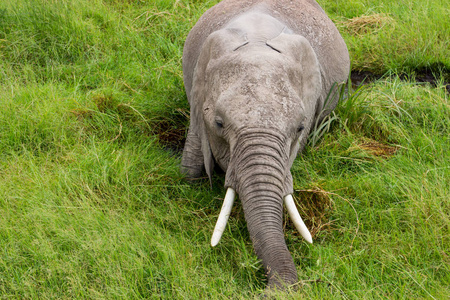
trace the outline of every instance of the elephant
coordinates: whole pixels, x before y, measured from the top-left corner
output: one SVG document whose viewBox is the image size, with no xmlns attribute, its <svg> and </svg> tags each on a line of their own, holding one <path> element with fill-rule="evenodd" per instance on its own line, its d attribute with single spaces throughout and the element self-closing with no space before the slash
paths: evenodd
<svg viewBox="0 0 450 300">
<path fill-rule="evenodd" d="M 339 98 L 335 92 L 337 85 L 347 81 L 350 68 L 350 61 L 346 44 L 335 26 L 320 6 L 313 0 L 223 0 L 205 12 L 190 31 L 185 42 L 182 59 L 184 83 L 190 107 L 190 122 L 181 162 L 181 169 L 188 179 L 200 178 L 206 172 L 210 180 L 216 164 L 225 172 L 225 187 L 227 191 L 211 243 L 215 247 L 225 227 L 236 193 L 241 201 L 248 230 L 256 255 L 262 262 L 268 281 L 267 287 L 283 289 L 299 281 L 294 262 L 285 242 L 283 228 L 283 202 L 287 206 L 287 210 L 296 227 L 307 240 L 312 243 L 312 239 L 295 206 L 293 199 L 293 180 L 290 170 L 297 155 L 304 147 L 311 130 L 336 107 Z"/>
</svg>

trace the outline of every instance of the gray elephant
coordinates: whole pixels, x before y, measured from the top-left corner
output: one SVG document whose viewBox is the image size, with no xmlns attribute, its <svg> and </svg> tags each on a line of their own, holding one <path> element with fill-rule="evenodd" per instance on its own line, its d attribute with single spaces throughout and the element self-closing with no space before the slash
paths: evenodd
<svg viewBox="0 0 450 300">
<path fill-rule="evenodd" d="M 207 11 L 199 20 L 190 32 L 185 43 L 183 55 L 183 67 L 185 88 L 190 104 L 190 124 L 182 159 L 182 171 L 190 178 L 199 178 L 205 170 L 210 179 L 216 163 L 226 172 L 225 186 L 228 190 L 213 236 L 212 245 L 217 244 L 228 219 L 235 192 L 240 196 L 250 236 L 257 256 L 261 259 L 268 278 L 268 287 L 283 288 L 298 281 L 295 265 L 286 245 L 282 225 L 283 203 L 287 205 L 288 211 L 296 226 L 308 241 L 312 242 L 311 236 L 301 220 L 292 199 L 293 181 L 290 169 L 297 154 L 303 147 L 314 124 L 332 111 L 338 102 L 337 97 L 326 100 L 331 90 L 347 80 L 350 67 L 348 50 L 339 32 L 320 6 L 313 0 L 224 0 Z"/>
</svg>

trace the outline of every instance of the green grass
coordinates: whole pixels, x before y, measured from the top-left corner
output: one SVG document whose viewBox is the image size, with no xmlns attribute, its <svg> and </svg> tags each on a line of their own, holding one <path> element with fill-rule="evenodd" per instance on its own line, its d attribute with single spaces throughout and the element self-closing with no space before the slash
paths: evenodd
<svg viewBox="0 0 450 300">
<path fill-rule="evenodd" d="M 337 25 L 345 40 L 350 51 L 353 70 L 373 72 L 377 74 L 383 74 L 388 71 L 406 74 L 414 74 L 426 72 L 435 73 L 438 78 L 444 72 L 447 81 L 450 81 L 450 11 L 446 0 L 413 1 L 409 0 L 394 1 L 376 0 L 356 0 L 352 1 L 318 1 Z"/>
<path fill-rule="evenodd" d="M 265 287 L 264 273 L 252 249 L 241 207 L 237 203 L 222 241 L 216 248 L 210 248 L 209 241 L 223 197 L 223 176 L 215 174 L 212 190 L 207 179 L 188 184 L 179 172 L 180 152 L 188 120 L 188 106 L 182 81 L 181 58 L 184 39 L 199 16 L 217 1 L 42 1 L 7 0 L 0 3 L 0 299 L 88 298 L 93 299 L 179 298 L 246 299 L 256 297 Z M 339 299 L 404 298 L 447 299 L 450 295 L 450 202 L 450 100 L 441 82 L 436 87 L 399 80 L 395 74 L 415 74 L 426 68 L 439 72 L 442 79 L 448 78 L 450 27 L 446 1 L 411 2 L 406 4 L 381 1 L 320 1 L 341 30 L 351 52 L 353 68 L 391 74 L 350 94 L 329 119 L 329 130 L 308 146 L 293 165 L 294 187 L 301 212 L 314 234 L 314 245 L 304 243 L 286 218 L 286 239 L 298 269 L 301 288 L 287 298 Z"/>
</svg>

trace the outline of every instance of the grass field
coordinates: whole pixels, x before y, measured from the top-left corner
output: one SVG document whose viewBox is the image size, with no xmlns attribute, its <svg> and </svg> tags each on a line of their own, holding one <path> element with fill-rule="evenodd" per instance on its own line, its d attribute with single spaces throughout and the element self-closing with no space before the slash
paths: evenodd
<svg viewBox="0 0 450 300">
<path fill-rule="evenodd" d="M 234 209 L 222 241 L 216 248 L 210 248 L 209 242 L 224 194 L 222 175 L 215 175 L 212 190 L 207 179 L 188 184 L 178 170 L 189 111 L 182 80 L 181 57 L 185 37 L 200 15 L 218 1 L 46 0 L 3 0 L 0 4 L 0 299 L 160 299 L 252 299 L 265 289 L 264 273 L 253 251 L 239 201 Z M 385 74 L 381 80 L 354 90 L 327 121 L 327 130 L 320 131 L 293 164 L 295 197 L 314 239 L 314 245 L 305 244 L 287 218 L 285 227 L 287 243 L 296 264 L 300 279 L 298 291 L 278 298 L 347 299 L 449 299 L 450 289 L 450 102 L 443 83 L 450 77 L 450 12 L 446 0 L 415 1 L 321 1 L 321 4 L 338 26 L 350 50 L 353 70 Z M 435 73 L 437 86 L 414 83 L 414 76 L 424 71 Z M 399 80 L 399 74 L 407 75 L 411 81 Z"/>
</svg>

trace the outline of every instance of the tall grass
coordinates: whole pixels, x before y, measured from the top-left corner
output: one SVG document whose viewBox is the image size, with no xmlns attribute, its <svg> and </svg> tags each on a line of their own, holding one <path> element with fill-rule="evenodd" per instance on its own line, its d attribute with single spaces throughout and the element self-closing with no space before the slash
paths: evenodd
<svg viewBox="0 0 450 300">
<path fill-rule="evenodd" d="M 264 272 L 252 249 L 241 207 L 237 203 L 221 243 L 215 248 L 209 247 L 209 240 L 223 197 L 223 175 L 215 175 L 212 190 L 206 179 L 187 184 L 179 172 L 180 150 L 188 121 L 188 107 L 182 81 L 181 58 L 185 36 L 201 14 L 218 1 L 42 1 L 5 0 L 0 3 L 0 298 L 44 299 L 49 298 L 135 299 L 139 298 L 188 299 L 245 299 L 257 297 L 265 286 Z M 283 298 L 425 298 L 446 299 L 450 294 L 449 262 L 450 99 L 441 85 L 433 87 L 400 80 L 393 75 L 349 94 L 337 109 L 329 126 L 296 160 L 292 169 L 296 199 L 314 238 L 314 245 L 304 244 L 287 217 L 285 227 L 287 243 L 298 269 L 300 281 L 296 293 L 277 296 Z M 386 2 L 374 5 L 353 1 L 321 3 L 336 22 L 345 22 L 373 12 L 386 14 L 398 24 L 409 20 L 426 25 L 430 39 L 427 47 L 418 46 L 413 52 L 396 52 L 388 49 L 407 47 L 406 40 L 414 34 L 406 28 L 399 39 L 390 39 L 377 35 L 375 46 L 367 47 L 372 40 L 363 31 L 359 40 L 342 28 L 356 68 L 404 71 L 439 61 L 447 65 L 448 51 L 445 47 L 447 29 L 424 18 L 448 13 L 441 2 L 411 3 L 418 13 L 413 14 Z M 368 56 L 357 47 L 365 47 L 380 57 L 376 65 L 363 62 Z M 416 56 L 418 63 L 404 58 Z"/>
</svg>

